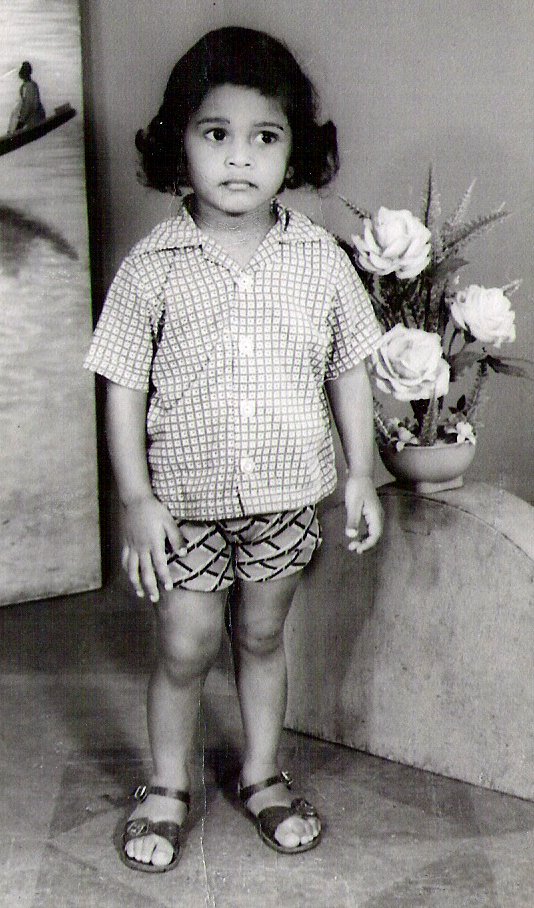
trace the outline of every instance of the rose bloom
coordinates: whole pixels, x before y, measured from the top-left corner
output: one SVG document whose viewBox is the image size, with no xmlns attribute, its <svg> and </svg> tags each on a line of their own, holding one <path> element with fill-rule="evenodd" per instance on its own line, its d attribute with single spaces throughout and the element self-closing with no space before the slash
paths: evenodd
<svg viewBox="0 0 534 908">
<path fill-rule="evenodd" d="M 461 329 L 469 331 L 478 341 L 500 347 L 503 342 L 511 342 L 515 340 L 515 314 L 508 299 L 500 289 L 496 288 L 487 289 L 476 285 L 470 285 L 464 290 L 457 292 L 455 299 L 451 306 L 451 315 L 455 324 Z"/>
<path fill-rule="evenodd" d="M 363 219 L 364 229 L 363 237 L 353 236 L 352 240 L 357 250 L 359 264 L 367 271 L 381 275 L 395 273 L 399 279 L 409 280 L 420 274 L 430 261 L 431 247 L 430 243 L 431 233 L 420 220 L 407 210 L 390 210 L 381 206 L 377 213 L 370 219 Z"/>
<path fill-rule="evenodd" d="M 427 332 L 421 329 L 411 329 L 401 325 L 396 325 L 384 335 L 372 358 L 374 376 L 378 388 L 402 401 L 425 399 L 444 396 L 448 392 L 449 382 L 449 365 L 443 358 L 439 334 Z"/>
</svg>

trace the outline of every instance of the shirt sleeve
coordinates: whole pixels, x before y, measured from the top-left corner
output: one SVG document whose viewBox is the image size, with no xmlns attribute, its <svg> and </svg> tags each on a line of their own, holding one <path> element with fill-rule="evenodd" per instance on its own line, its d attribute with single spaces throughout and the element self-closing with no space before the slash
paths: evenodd
<svg viewBox="0 0 534 908">
<path fill-rule="evenodd" d="M 332 342 L 324 380 L 335 380 L 339 375 L 358 364 L 374 351 L 381 337 L 381 329 L 368 295 L 356 271 L 345 252 L 338 247 L 339 256 L 333 303 L 330 312 L 330 325 L 332 333 Z"/>
<path fill-rule="evenodd" d="M 140 291 L 134 262 L 127 258 L 121 265 L 109 289 L 99 321 L 95 330 L 90 348 L 84 363 L 84 367 L 99 374 L 116 383 L 134 390 L 148 391 L 153 354 L 152 327 L 149 308 Z"/>
</svg>

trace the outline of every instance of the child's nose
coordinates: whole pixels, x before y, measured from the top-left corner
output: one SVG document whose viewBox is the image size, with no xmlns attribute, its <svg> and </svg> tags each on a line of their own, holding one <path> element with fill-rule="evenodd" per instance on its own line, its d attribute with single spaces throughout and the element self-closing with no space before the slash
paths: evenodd
<svg viewBox="0 0 534 908">
<path fill-rule="evenodd" d="M 252 165 L 253 161 L 251 150 L 249 144 L 244 141 L 235 141 L 229 149 L 226 161 L 227 165 L 237 167 L 247 167 Z"/>
</svg>

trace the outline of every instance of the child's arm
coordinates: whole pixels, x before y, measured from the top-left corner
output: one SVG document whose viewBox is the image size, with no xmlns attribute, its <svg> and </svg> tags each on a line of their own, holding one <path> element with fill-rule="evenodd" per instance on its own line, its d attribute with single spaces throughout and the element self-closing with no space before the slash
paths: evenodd
<svg viewBox="0 0 534 908">
<path fill-rule="evenodd" d="M 381 535 L 383 519 L 382 508 L 373 482 L 373 405 L 371 388 L 365 364 L 362 362 L 326 385 L 332 410 L 341 441 L 348 469 L 348 476 L 345 491 L 345 500 L 347 515 L 346 535 L 353 538 L 348 547 L 360 553 L 374 546 Z M 367 534 L 362 539 L 358 534 L 362 516 L 367 526 Z"/>
<path fill-rule="evenodd" d="M 173 587 L 165 553 L 166 538 L 177 553 L 184 547 L 184 540 L 169 511 L 154 495 L 150 483 L 146 452 L 145 434 L 147 394 L 108 382 L 106 416 L 108 443 L 114 472 L 123 509 L 124 546 L 122 556 L 122 563 L 138 595 L 142 598 L 145 590 L 154 602 L 159 600 L 158 579 L 167 590 Z"/>
</svg>

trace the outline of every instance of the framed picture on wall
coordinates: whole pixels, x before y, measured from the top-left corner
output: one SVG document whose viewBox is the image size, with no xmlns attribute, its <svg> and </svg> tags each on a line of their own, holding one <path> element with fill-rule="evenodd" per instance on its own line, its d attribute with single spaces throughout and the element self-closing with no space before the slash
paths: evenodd
<svg viewBox="0 0 534 908">
<path fill-rule="evenodd" d="M 100 585 L 100 561 L 93 384 L 81 365 L 91 332 L 91 308 L 85 183 L 79 10 L 77 0 L 2 0 L 3 55 L 0 76 L 0 440 L 0 605 L 95 588 Z"/>
</svg>

